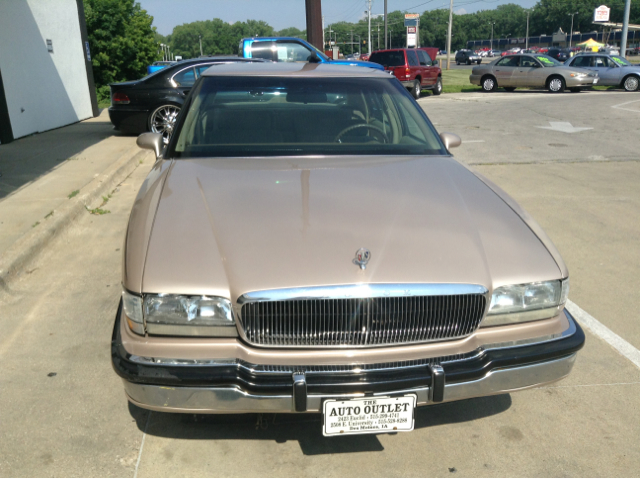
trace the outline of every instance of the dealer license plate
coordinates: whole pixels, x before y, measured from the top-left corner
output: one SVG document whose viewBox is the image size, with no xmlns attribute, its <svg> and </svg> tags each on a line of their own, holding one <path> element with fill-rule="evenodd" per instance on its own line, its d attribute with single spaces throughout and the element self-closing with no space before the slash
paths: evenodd
<svg viewBox="0 0 640 479">
<path fill-rule="evenodd" d="M 398 397 L 371 397 L 346 400 L 328 400 L 323 403 L 323 436 L 329 436 L 379 433 L 403 431 L 412 431 L 414 427 L 414 411 L 416 404 L 416 395 L 412 394 Z"/>
</svg>

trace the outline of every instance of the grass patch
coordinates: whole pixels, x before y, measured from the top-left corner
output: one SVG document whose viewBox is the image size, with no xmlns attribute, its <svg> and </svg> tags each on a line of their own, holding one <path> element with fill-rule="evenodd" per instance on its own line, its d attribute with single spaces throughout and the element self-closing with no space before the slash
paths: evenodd
<svg viewBox="0 0 640 479">
<path fill-rule="evenodd" d="M 54 211 L 53 210 L 51 211 L 43 218 L 48 219 L 50 216 L 51 218 L 54 214 Z"/>
<path fill-rule="evenodd" d="M 102 215 L 110 213 L 110 211 L 109 210 L 105 210 L 99 207 L 97 207 L 93 209 L 86 208 L 89 213 L 95 215 Z"/>
<path fill-rule="evenodd" d="M 110 100 L 104 100 L 99 102 L 98 103 L 98 108 L 100 109 L 109 108 L 111 103 Z"/>
<path fill-rule="evenodd" d="M 39 225 L 40 223 L 41 222 L 37 221 L 32 225 L 32 229 L 33 228 Z"/>
<path fill-rule="evenodd" d="M 79 194 L 79 190 L 75 190 L 73 191 L 68 195 L 68 199 L 72 199 L 74 197 Z"/>
<path fill-rule="evenodd" d="M 443 92 L 446 93 L 473 92 L 481 91 L 481 87 L 470 84 L 469 77 L 472 71 L 468 69 L 451 69 L 451 70 L 442 70 Z"/>
</svg>

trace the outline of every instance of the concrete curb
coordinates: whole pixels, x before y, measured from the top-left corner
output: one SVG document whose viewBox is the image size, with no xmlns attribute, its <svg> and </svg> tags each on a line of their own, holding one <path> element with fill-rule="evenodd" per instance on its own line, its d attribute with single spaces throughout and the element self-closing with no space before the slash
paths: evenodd
<svg viewBox="0 0 640 479">
<path fill-rule="evenodd" d="M 10 282 L 16 279 L 19 273 L 42 252 L 45 247 L 83 214 L 88 214 L 86 208 L 94 204 L 105 195 L 111 192 L 131 174 L 145 157 L 152 154 L 147 150 L 141 150 L 136 146 L 128 150 L 114 163 L 81 189 L 79 194 L 67 202 L 63 203 L 53 210 L 53 216 L 38 227 L 22 236 L 0 255 L 0 289 L 7 289 Z"/>
</svg>

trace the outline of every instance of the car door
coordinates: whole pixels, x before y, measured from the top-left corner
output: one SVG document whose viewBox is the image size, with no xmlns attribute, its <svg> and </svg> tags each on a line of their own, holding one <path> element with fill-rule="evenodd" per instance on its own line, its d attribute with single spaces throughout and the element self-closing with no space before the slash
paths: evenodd
<svg viewBox="0 0 640 479">
<path fill-rule="evenodd" d="M 408 64 L 410 71 L 410 76 L 409 80 L 413 81 L 418 76 L 422 77 L 421 73 L 421 69 L 416 50 L 411 49 L 407 49 L 406 53 Z M 421 82 L 424 84 L 424 81 Z"/>
<path fill-rule="evenodd" d="M 291 41 L 276 41 L 275 45 L 276 55 L 275 61 L 282 62 L 294 62 L 305 63 L 310 61 L 313 52 L 307 47 L 299 43 Z"/>
<path fill-rule="evenodd" d="M 493 69 L 495 75 L 497 80 L 498 86 L 505 87 L 515 86 L 513 79 L 513 75 L 519 66 L 520 56 L 506 56 L 497 62 Z"/>
<path fill-rule="evenodd" d="M 425 85 L 430 86 L 434 85 L 437 79 L 437 73 L 436 68 L 433 67 L 431 59 L 425 51 L 421 50 L 417 50 L 420 65 L 420 69 L 422 73 L 422 84 Z"/>
<path fill-rule="evenodd" d="M 600 71 L 603 73 L 599 73 L 605 80 L 603 84 L 607 85 L 616 86 L 620 85 L 622 80 L 623 70 L 614 60 L 606 56 L 601 57 L 603 64 Z"/>
<path fill-rule="evenodd" d="M 518 68 L 515 69 L 512 78 L 515 87 L 542 87 L 546 84 L 542 74 L 542 66 L 535 58 L 527 56 L 521 56 Z"/>
<path fill-rule="evenodd" d="M 590 57 L 591 63 L 589 69 L 597 72 L 599 77 L 598 85 L 616 85 L 620 82 L 617 78 L 617 72 L 614 67 L 609 67 L 609 58 L 602 55 L 595 55 Z"/>
</svg>

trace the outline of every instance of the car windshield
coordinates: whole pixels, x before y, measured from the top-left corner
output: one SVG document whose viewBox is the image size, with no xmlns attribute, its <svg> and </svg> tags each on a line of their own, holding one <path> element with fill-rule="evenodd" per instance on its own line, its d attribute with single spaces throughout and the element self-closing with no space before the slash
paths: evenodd
<svg viewBox="0 0 640 479">
<path fill-rule="evenodd" d="M 560 66 L 564 64 L 550 56 L 546 55 L 538 54 L 539 55 L 535 55 L 535 58 L 539 60 L 544 67 L 551 67 Z"/>
<path fill-rule="evenodd" d="M 370 62 L 376 63 L 385 66 L 405 66 L 405 57 L 403 51 L 385 51 L 383 52 L 376 52 L 372 54 L 370 58 Z"/>
<path fill-rule="evenodd" d="M 218 76 L 202 78 L 193 92 L 186 116 L 181 120 L 169 146 L 168 156 L 175 158 L 261 156 L 344 155 L 435 155 L 447 154 L 436 132 L 423 111 L 396 79 L 376 78 L 302 78 L 264 77 L 233 77 Z"/>
<path fill-rule="evenodd" d="M 626 60 L 626 59 L 619 56 L 612 55 L 610 58 L 616 63 L 620 66 L 631 66 L 631 63 Z"/>
</svg>

